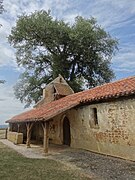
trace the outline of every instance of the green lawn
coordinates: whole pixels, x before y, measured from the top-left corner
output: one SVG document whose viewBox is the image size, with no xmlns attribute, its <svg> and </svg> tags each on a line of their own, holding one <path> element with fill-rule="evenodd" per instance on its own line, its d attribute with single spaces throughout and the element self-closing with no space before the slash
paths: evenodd
<svg viewBox="0 0 135 180">
<path fill-rule="evenodd" d="M 89 178 L 84 177 L 78 172 L 74 171 L 60 163 L 52 160 L 46 159 L 32 159 L 26 158 L 21 155 L 13 150 L 4 145 L 0 142 L 0 180 L 86 180 Z"/>
</svg>

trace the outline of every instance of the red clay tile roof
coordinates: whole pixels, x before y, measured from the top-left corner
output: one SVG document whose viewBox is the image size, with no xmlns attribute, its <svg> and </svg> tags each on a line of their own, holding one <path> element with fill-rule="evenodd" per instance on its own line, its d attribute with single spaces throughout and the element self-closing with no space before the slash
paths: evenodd
<svg viewBox="0 0 135 180">
<path fill-rule="evenodd" d="M 56 90 L 59 95 L 69 95 L 74 93 L 72 89 L 71 90 L 70 86 L 63 84 L 58 83 L 54 83 L 54 86 Z"/>
<path fill-rule="evenodd" d="M 76 106 L 80 104 L 91 103 L 96 101 L 97 102 L 103 100 L 107 100 L 126 96 L 135 95 L 135 77 L 130 77 L 114 82 L 105 84 L 101 86 L 96 87 L 89 90 L 88 90 L 73 94 L 70 95 L 55 101 L 49 103 L 42 106 L 43 107 L 36 108 L 18 115 L 14 117 L 7 121 L 5 122 L 11 122 L 9 123 L 18 122 L 37 121 L 44 120 L 48 120 L 63 112 Z"/>
<path fill-rule="evenodd" d="M 67 110 L 79 104 L 75 101 L 69 98 L 71 100 L 67 101 L 67 95 L 66 98 L 62 98 L 58 100 L 51 102 L 42 106 L 43 107 L 35 108 L 33 109 L 15 116 L 9 120 L 5 122 L 18 122 L 27 121 L 25 122 L 30 121 L 38 121 L 43 120 L 44 117 L 44 120 L 47 120 L 61 113 L 62 112 Z"/>
</svg>

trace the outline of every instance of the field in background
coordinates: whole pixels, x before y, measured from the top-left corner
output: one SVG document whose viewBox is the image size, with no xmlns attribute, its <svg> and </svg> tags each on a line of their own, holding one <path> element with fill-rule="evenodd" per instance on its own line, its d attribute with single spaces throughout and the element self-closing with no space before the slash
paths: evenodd
<svg viewBox="0 0 135 180">
<path fill-rule="evenodd" d="M 9 127 L 8 125 L 0 125 L 0 129 L 5 129 Z"/>
</svg>

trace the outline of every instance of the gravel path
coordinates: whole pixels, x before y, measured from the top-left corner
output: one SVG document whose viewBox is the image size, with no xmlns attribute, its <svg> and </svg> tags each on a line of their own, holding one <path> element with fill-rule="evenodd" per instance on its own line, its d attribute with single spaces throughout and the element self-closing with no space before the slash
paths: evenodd
<svg viewBox="0 0 135 180">
<path fill-rule="evenodd" d="M 43 149 L 38 146 L 36 146 L 32 145 L 32 148 L 28 148 L 27 149 L 25 145 L 15 145 L 7 140 L 2 139 L 0 142 L 1 142 L 16 150 L 16 151 L 29 158 L 37 158 L 35 159 L 48 158 L 53 159 L 60 162 L 65 164 L 71 167 L 75 170 L 79 170 L 83 173 L 86 174 L 94 179 L 103 180 L 135 180 L 135 162 L 124 160 L 117 158 L 115 158 L 108 156 L 98 154 L 83 150 L 79 150 L 70 148 L 63 148 L 59 146 L 53 147 L 53 151 L 46 156 L 43 152 Z"/>
<path fill-rule="evenodd" d="M 95 175 L 96 180 L 97 179 L 104 180 L 135 180 L 135 162 L 124 160 L 117 158 L 115 158 L 108 156 L 98 154 L 83 150 L 71 150 L 69 151 L 63 152 L 59 155 L 55 155 L 54 159 L 58 159 L 65 162 L 69 162 L 78 167 L 85 173 L 91 175 Z"/>
</svg>

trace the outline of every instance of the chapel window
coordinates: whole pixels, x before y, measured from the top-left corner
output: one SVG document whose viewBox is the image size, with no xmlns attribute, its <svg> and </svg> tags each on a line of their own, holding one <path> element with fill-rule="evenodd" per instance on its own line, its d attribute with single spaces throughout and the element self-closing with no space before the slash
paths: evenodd
<svg viewBox="0 0 135 180">
<path fill-rule="evenodd" d="M 97 112 L 97 108 L 93 108 L 94 120 L 94 124 L 97 125 L 98 125 L 98 119 Z"/>
<path fill-rule="evenodd" d="M 91 111 L 89 118 L 91 118 L 89 120 L 89 124 L 91 128 L 95 129 L 99 129 L 98 115 L 98 113 L 97 108 L 92 108 Z"/>
</svg>

